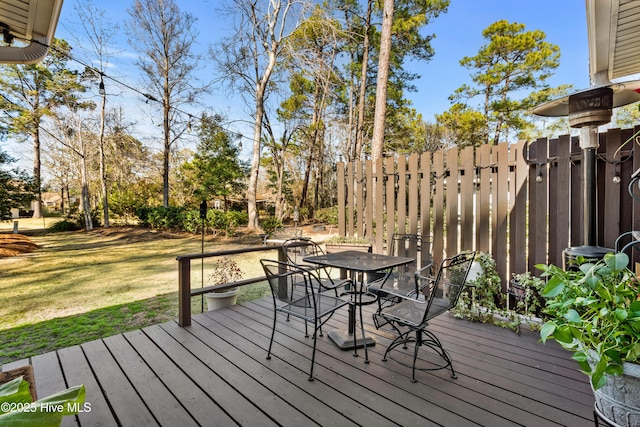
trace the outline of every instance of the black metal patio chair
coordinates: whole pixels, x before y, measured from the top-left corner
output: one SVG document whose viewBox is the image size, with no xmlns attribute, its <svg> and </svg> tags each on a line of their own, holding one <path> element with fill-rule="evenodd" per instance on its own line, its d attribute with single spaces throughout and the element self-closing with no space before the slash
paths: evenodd
<svg viewBox="0 0 640 427">
<path fill-rule="evenodd" d="M 459 297 L 465 286 L 470 267 L 475 256 L 475 252 L 459 254 L 442 262 L 435 278 L 416 273 L 416 280 L 420 281 L 423 287 L 424 298 L 416 299 L 409 297 L 403 298 L 401 302 L 382 309 L 377 315 L 378 319 L 391 325 L 398 335 L 391 343 L 386 350 L 382 360 L 386 361 L 388 355 L 392 350 L 401 345 L 405 350 L 408 343 L 414 343 L 412 367 L 412 382 L 416 382 L 415 375 L 416 369 L 426 371 L 450 368 L 452 378 L 457 378 L 450 357 L 435 334 L 428 329 L 430 320 L 456 306 Z M 419 348 L 425 346 L 432 349 L 446 362 L 434 367 L 416 368 L 416 364 Z"/>
<path fill-rule="evenodd" d="M 309 373 L 309 380 L 313 381 L 313 371 L 315 359 L 317 335 L 322 336 L 321 327 L 338 309 L 348 304 L 347 301 L 327 293 L 317 292 L 315 290 L 323 287 L 320 279 L 314 271 L 291 264 L 273 260 L 261 259 L 261 263 L 271 290 L 274 305 L 273 326 L 267 355 L 267 359 L 271 359 L 271 352 L 276 326 L 278 312 L 286 314 L 288 320 L 290 315 L 305 320 L 305 337 L 309 337 L 308 323 L 313 323 L 313 348 L 311 360 L 311 367 Z M 304 284 L 304 291 L 300 290 L 291 299 L 287 294 L 287 289 L 294 284 L 298 287 Z"/>
<path fill-rule="evenodd" d="M 406 296 L 418 298 L 420 292 L 427 283 L 418 280 L 418 276 L 429 276 L 432 272 L 432 259 L 430 249 L 430 239 L 417 234 L 396 234 L 392 236 L 388 251 L 389 255 L 413 258 L 414 262 L 397 267 L 391 274 L 387 272 L 379 272 L 368 285 L 368 291 L 378 296 L 378 313 L 385 307 L 398 303 Z"/>
<path fill-rule="evenodd" d="M 337 289 L 347 284 L 351 283 L 351 279 L 345 279 L 337 278 L 331 268 L 310 263 L 305 262 L 304 258 L 310 256 L 324 255 L 325 253 L 317 243 L 309 239 L 303 238 L 293 238 L 285 241 L 282 246 L 282 249 L 287 258 L 287 261 L 297 266 L 315 271 L 323 287 L 318 291 L 330 290 L 334 290 L 337 296 Z"/>
</svg>

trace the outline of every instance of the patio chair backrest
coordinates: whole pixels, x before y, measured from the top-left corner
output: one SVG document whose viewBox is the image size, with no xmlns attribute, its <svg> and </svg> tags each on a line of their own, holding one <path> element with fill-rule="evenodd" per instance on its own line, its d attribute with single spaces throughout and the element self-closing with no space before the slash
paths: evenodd
<svg viewBox="0 0 640 427">
<path fill-rule="evenodd" d="M 273 260 L 260 259 L 260 261 L 266 276 L 274 301 L 279 300 L 288 302 L 294 297 L 293 293 L 296 288 L 299 288 L 297 297 L 304 295 L 314 296 L 315 291 L 311 285 L 317 278 L 313 273 L 306 269 L 297 266 L 290 263 Z"/>
<path fill-rule="evenodd" d="M 319 245 L 311 240 L 303 238 L 293 238 L 285 241 L 282 246 L 283 252 L 285 253 L 288 262 L 296 265 L 314 268 L 318 268 L 317 265 L 306 262 L 302 259 L 309 256 L 324 255 L 324 252 Z"/>
<path fill-rule="evenodd" d="M 389 246 L 388 253 L 389 255 L 414 258 L 414 262 L 406 265 L 407 271 L 416 272 L 426 265 L 432 262 L 431 250 L 430 249 L 431 243 L 428 237 L 417 234 L 403 234 L 395 233 L 392 237 Z"/>
<path fill-rule="evenodd" d="M 406 283 L 411 287 L 414 280 L 414 273 L 420 270 L 424 267 L 432 263 L 432 258 L 430 249 L 431 243 L 429 239 L 418 234 L 404 234 L 394 233 L 391 239 L 388 252 L 389 255 L 413 258 L 413 262 L 397 268 L 397 280 L 401 282 Z"/>
<path fill-rule="evenodd" d="M 416 279 L 421 282 L 422 292 L 425 296 L 427 304 L 424 316 L 424 322 L 437 316 L 442 313 L 455 307 L 460 296 L 466 284 L 466 280 L 469 273 L 470 268 L 475 256 L 475 252 L 464 252 L 453 257 L 444 259 L 439 268 L 435 279 L 431 276 L 416 274 Z"/>
</svg>

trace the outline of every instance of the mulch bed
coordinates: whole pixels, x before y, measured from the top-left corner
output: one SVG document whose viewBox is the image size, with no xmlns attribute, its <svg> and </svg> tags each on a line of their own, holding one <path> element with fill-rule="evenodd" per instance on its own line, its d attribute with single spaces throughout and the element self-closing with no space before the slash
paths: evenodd
<svg viewBox="0 0 640 427">
<path fill-rule="evenodd" d="M 32 252 L 39 248 L 38 247 L 30 238 L 24 235 L 18 234 L 0 234 L 0 258 L 5 257 L 10 257 Z"/>
</svg>

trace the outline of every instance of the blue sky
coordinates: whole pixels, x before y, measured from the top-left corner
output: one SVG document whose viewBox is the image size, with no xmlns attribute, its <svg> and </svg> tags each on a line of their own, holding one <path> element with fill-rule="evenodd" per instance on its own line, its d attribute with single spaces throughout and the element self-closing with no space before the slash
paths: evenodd
<svg viewBox="0 0 640 427">
<path fill-rule="evenodd" d="M 475 55 L 483 44 L 482 31 L 491 24 L 502 19 L 525 24 L 527 30 L 539 29 L 546 33 L 548 42 L 558 45 L 561 50 L 561 64 L 551 82 L 553 86 L 568 83 L 573 84 L 576 89 L 583 89 L 589 86 L 587 36 L 584 0 L 452 0 L 448 12 L 435 19 L 424 31 L 436 35 L 433 45 L 436 54 L 430 62 L 412 63 L 411 67 L 423 76 L 417 83 L 418 92 L 409 95 L 418 111 L 428 121 L 434 121 L 434 115 L 447 110 L 450 105 L 448 98 L 463 83 L 470 83 L 469 71 L 459 66 L 461 57 Z M 200 47 L 204 49 L 222 37 L 230 24 L 221 18 L 216 10 L 219 0 L 178 0 L 179 7 L 198 16 L 197 29 L 200 34 Z M 77 19 L 74 10 L 75 0 L 67 0 L 64 4 L 57 35 L 68 39 L 74 32 Z M 113 0 L 99 3 L 114 23 L 127 18 L 126 9 L 131 5 L 131 1 Z M 220 104 L 229 103 L 226 96 L 213 96 L 212 102 L 225 110 L 238 111 L 233 106 Z M 134 62 L 133 55 L 124 55 L 118 60 L 126 62 L 117 65 L 122 68 L 127 68 L 126 61 Z M 122 49 L 130 50 L 124 36 L 118 41 Z"/>
<path fill-rule="evenodd" d="M 451 106 L 448 98 L 461 84 L 470 83 L 469 72 L 458 64 L 461 58 L 476 54 L 485 41 L 482 37 L 482 31 L 494 22 L 503 19 L 524 24 L 527 30 L 539 29 L 545 32 L 548 42 L 558 45 L 561 50 L 561 65 L 549 82 L 553 86 L 572 84 L 576 90 L 589 87 L 589 76 L 585 0 L 451 0 L 448 12 L 435 19 L 424 31 L 437 36 L 432 42 L 436 54 L 430 62 L 411 63 L 411 69 L 423 75 L 416 83 L 419 92 L 408 95 L 417 111 L 429 122 L 435 122 L 434 115 L 445 111 Z M 140 83 L 131 75 L 141 75 L 135 68 L 136 54 L 127 43 L 123 21 L 129 18 L 126 11 L 132 4 L 132 0 L 94 0 L 95 4 L 104 9 L 108 18 L 114 23 L 122 23 L 114 41 L 121 50 L 106 73 L 131 86 L 141 88 Z M 177 0 L 180 8 L 193 14 L 198 18 L 196 29 L 199 33 L 198 47 L 204 51 L 232 28 L 229 19 L 224 19 L 217 10 L 222 0 Z M 108 103 L 112 107 L 118 104 L 136 104 L 127 114 L 137 119 L 139 132 L 147 124 L 146 132 L 153 132 L 156 127 L 150 124 L 149 107 L 142 102 L 139 95 L 114 86 L 113 82 L 106 80 L 107 92 L 118 96 L 117 100 Z M 203 102 L 214 111 L 226 114 L 230 119 L 251 120 L 241 100 L 230 98 L 219 90 Z M 63 38 L 74 44 L 81 32 L 75 10 L 76 0 L 65 0 L 55 37 Z M 22 160 L 28 160 L 31 150 L 21 143 L 19 148 L 10 146 L 8 152 Z M 251 136 L 251 127 L 238 122 L 230 129 Z M 249 144 L 245 140 L 243 154 L 249 155 Z M 197 115 L 199 110 L 195 109 L 187 112 Z"/>
</svg>

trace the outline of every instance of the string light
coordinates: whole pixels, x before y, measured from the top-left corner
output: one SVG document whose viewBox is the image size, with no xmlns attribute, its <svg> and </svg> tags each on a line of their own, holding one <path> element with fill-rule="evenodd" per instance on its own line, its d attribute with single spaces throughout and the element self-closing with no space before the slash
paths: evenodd
<svg viewBox="0 0 640 427">
<path fill-rule="evenodd" d="M 103 89 L 104 84 L 102 79 L 106 78 L 125 88 L 142 96 L 145 97 L 145 103 L 148 104 L 151 100 L 162 104 L 162 102 L 150 94 L 142 92 L 142 91 L 104 73 L 100 72 L 101 79 L 102 81 L 99 87 L 99 91 Z M 57 50 L 59 52 L 65 55 L 71 60 L 87 68 L 93 68 L 72 56 L 69 52 L 62 51 L 55 46 L 49 45 L 36 40 L 28 40 L 24 39 L 24 41 L 36 43 L 48 48 Z M 241 138 L 253 141 L 253 139 L 236 132 L 215 123 L 214 126 L 230 134 L 236 134 Z M 191 114 L 174 107 L 172 109 L 182 114 L 193 117 Z M 234 120 L 237 121 L 244 121 L 242 120 Z M 241 142 L 240 143 L 240 147 L 242 147 Z"/>
<path fill-rule="evenodd" d="M 101 75 L 99 85 L 99 93 L 100 95 L 104 95 L 106 94 L 105 89 L 105 87 L 103 79 L 102 74 Z"/>
</svg>

